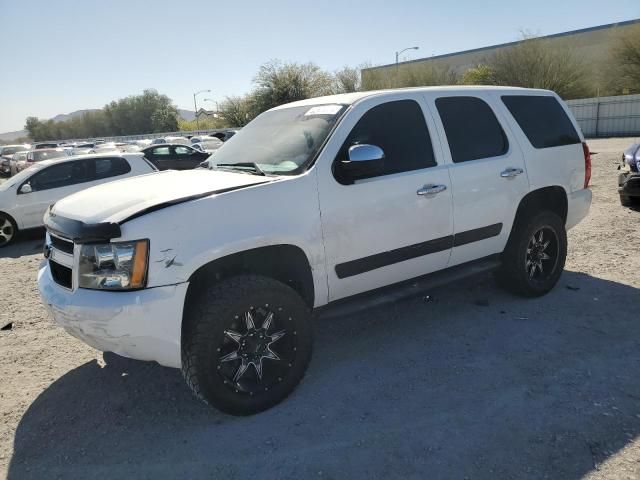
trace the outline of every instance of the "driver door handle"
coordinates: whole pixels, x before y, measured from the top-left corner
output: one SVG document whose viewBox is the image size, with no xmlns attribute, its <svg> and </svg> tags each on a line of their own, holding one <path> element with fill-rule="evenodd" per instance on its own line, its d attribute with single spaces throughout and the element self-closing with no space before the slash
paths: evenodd
<svg viewBox="0 0 640 480">
<path fill-rule="evenodd" d="M 417 195 L 422 196 L 433 195 L 442 192 L 446 190 L 446 185 L 442 185 L 428 184 L 429 185 L 425 185 L 417 191 Z"/>
<path fill-rule="evenodd" d="M 506 169 L 499 174 L 503 178 L 512 178 L 522 174 L 524 172 L 523 169 L 519 168 L 508 168 Z"/>
</svg>

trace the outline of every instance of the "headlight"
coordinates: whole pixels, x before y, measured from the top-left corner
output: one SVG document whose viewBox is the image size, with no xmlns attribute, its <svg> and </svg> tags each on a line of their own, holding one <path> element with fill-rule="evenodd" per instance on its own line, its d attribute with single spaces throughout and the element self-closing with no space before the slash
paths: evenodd
<svg viewBox="0 0 640 480">
<path fill-rule="evenodd" d="M 148 239 L 138 241 L 98 244 L 90 244 L 82 245 L 79 266 L 79 288 L 110 290 L 127 290 L 143 288 L 146 283 L 149 243 Z"/>
</svg>

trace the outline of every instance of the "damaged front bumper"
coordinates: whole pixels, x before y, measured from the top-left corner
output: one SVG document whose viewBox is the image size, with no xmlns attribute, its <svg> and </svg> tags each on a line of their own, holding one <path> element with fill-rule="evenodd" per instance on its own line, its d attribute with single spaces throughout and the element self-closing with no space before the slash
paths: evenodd
<svg viewBox="0 0 640 480">
<path fill-rule="evenodd" d="M 182 314 L 188 283 L 152 288 L 129 292 L 114 292 L 79 289 L 72 291 L 62 288 L 53 281 L 47 262 L 43 262 L 38 274 L 38 284 L 43 303 L 55 322 L 64 328 L 67 332 L 100 351 L 109 351 L 132 359 L 155 361 L 165 366 L 179 368 L 181 364 L 180 342 Z"/>
</svg>

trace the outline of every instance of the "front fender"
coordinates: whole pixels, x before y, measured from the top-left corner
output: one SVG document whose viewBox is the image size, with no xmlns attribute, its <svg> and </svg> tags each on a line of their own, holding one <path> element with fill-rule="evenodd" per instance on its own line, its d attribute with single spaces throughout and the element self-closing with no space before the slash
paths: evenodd
<svg viewBox="0 0 640 480">
<path fill-rule="evenodd" d="M 123 239 L 150 238 L 150 248 L 148 282 L 149 287 L 169 285 L 188 281 L 192 274 L 204 265 L 225 256 L 256 248 L 275 245 L 292 245 L 301 249 L 306 255 L 311 267 L 316 295 L 316 302 L 326 303 L 327 293 L 326 274 L 324 266 L 324 252 L 315 176 L 311 171 L 304 175 L 281 181 L 195 200 L 159 210 L 122 224 Z"/>
</svg>

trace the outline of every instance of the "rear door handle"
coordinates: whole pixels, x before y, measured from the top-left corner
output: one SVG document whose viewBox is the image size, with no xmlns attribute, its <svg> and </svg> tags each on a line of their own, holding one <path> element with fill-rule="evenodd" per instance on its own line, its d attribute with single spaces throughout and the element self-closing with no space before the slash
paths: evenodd
<svg viewBox="0 0 640 480">
<path fill-rule="evenodd" d="M 433 195 L 442 192 L 446 190 L 446 185 L 441 185 L 429 184 L 424 186 L 417 191 L 417 195 L 422 196 Z"/>
<path fill-rule="evenodd" d="M 503 178 L 511 178 L 520 175 L 524 172 L 523 169 L 519 168 L 508 168 L 506 169 L 499 174 Z"/>
</svg>

